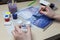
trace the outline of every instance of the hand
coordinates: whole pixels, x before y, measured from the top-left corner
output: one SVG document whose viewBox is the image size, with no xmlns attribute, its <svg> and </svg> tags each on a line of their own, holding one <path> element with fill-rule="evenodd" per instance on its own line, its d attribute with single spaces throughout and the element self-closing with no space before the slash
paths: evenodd
<svg viewBox="0 0 60 40">
<path fill-rule="evenodd" d="M 55 14 L 53 10 L 51 10 L 51 8 L 46 6 L 42 6 L 40 10 L 40 14 L 41 13 L 51 18 L 54 18 Z M 46 11 L 43 11 L 44 10 Z"/>
<path fill-rule="evenodd" d="M 27 32 L 23 32 L 21 29 L 21 25 L 20 27 L 18 26 L 16 26 L 14 31 L 12 33 L 15 39 L 16 40 L 31 40 L 32 39 L 31 36 L 31 29 L 29 25 L 25 26 L 27 27 Z"/>
</svg>

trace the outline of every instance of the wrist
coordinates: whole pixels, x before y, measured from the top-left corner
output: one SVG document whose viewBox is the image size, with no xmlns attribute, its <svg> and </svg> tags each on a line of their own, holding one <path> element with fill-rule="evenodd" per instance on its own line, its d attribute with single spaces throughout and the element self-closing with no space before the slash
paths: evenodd
<svg viewBox="0 0 60 40">
<path fill-rule="evenodd" d="M 58 14 L 54 14 L 53 19 L 56 19 L 57 15 Z"/>
</svg>

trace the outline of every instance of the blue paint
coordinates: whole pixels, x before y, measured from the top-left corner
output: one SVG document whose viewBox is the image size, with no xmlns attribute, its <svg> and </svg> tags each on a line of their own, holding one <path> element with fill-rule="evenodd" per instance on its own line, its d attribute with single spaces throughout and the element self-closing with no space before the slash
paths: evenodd
<svg viewBox="0 0 60 40">
<path fill-rule="evenodd" d="M 5 17 L 8 17 L 8 15 L 5 15 Z"/>
<path fill-rule="evenodd" d="M 12 14 L 13 19 L 17 19 L 17 17 L 18 19 L 17 14 Z"/>
</svg>

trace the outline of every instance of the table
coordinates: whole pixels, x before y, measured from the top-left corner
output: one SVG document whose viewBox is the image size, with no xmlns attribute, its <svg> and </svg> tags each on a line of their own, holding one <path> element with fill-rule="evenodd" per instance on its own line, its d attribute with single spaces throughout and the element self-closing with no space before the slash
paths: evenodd
<svg viewBox="0 0 60 40">
<path fill-rule="evenodd" d="M 43 29 L 37 27 L 33 27 L 32 30 L 32 32 L 33 40 L 43 40 L 49 37 L 53 36 L 57 34 L 60 34 L 60 23 L 55 21 L 54 21 L 52 25 L 47 29 L 44 31 L 43 30 Z M 7 4 L 5 5 L 0 5 L 0 40 L 14 40 L 13 36 L 8 34 L 6 27 L 4 27 L 4 20 L 2 14 L 2 13 L 4 10 L 8 10 L 8 8 Z M 22 8 L 27 7 L 28 3 L 31 3 L 29 2 L 20 2 L 22 3 L 17 3 L 17 7 L 21 9 Z M 51 2 L 55 3 L 58 8 L 58 10 L 54 11 L 59 14 L 60 12 L 59 13 L 60 9 L 60 5 L 59 1 L 55 0 L 51 1 L 53 0 L 49 0 L 49 2 Z M 39 0 L 37 0 L 37 1 L 33 6 L 39 5 Z M 23 4 L 24 4 L 24 5 L 23 6 Z"/>
</svg>

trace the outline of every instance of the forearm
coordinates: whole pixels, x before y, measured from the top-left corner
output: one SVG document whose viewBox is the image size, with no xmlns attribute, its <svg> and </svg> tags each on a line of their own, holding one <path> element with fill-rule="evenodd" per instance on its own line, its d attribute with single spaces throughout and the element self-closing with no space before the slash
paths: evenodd
<svg viewBox="0 0 60 40">
<path fill-rule="evenodd" d="M 60 21 L 60 14 L 55 14 L 55 16 L 53 18 L 56 20 Z"/>
</svg>

